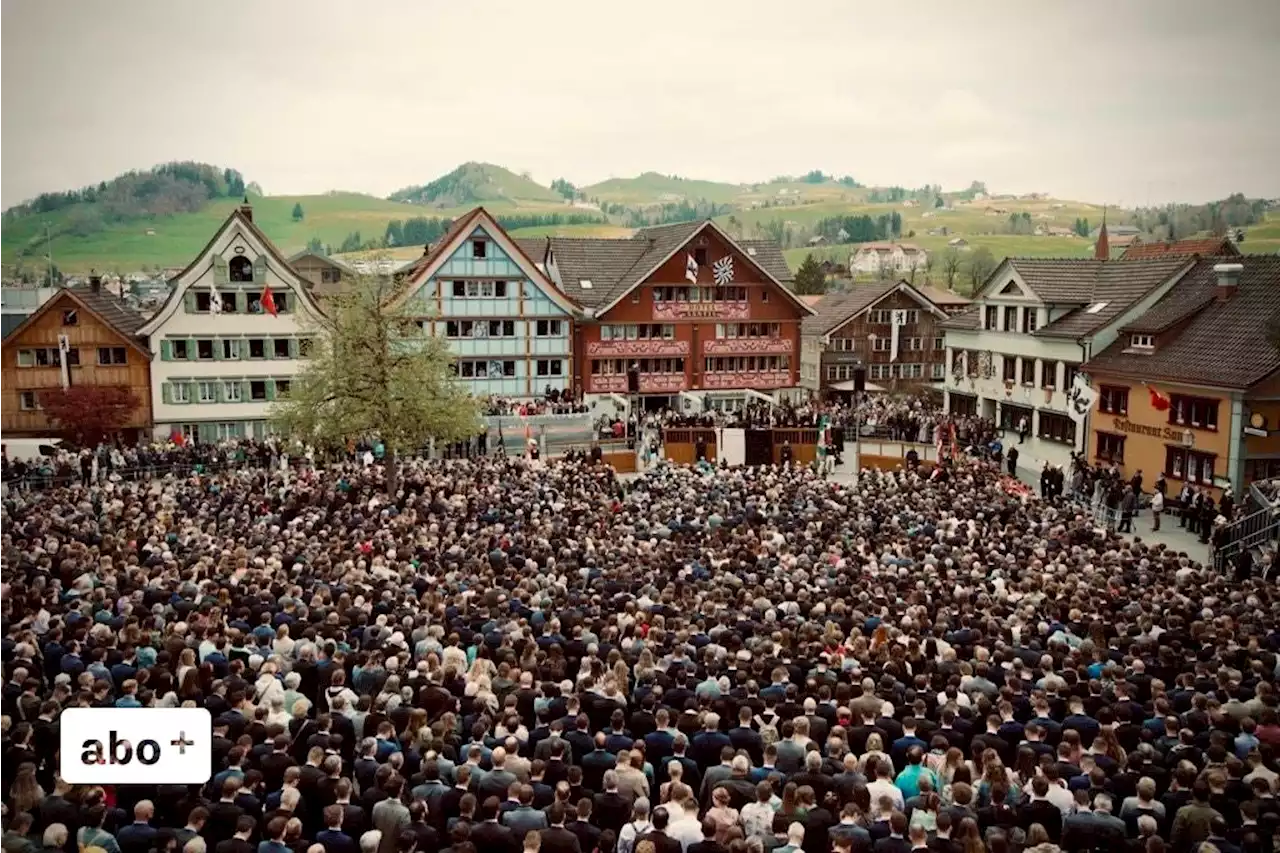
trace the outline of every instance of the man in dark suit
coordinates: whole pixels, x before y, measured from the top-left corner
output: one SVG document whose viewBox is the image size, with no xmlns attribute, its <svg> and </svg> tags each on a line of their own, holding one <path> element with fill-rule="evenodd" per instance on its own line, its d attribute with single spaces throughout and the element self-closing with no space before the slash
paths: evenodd
<svg viewBox="0 0 1280 853">
<path fill-rule="evenodd" d="M 727 853 L 727 848 L 715 840 L 717 830 L 715 822 L 708 818 L 704 818 L 701 823 L 703 839 L 690 845 L 686 853 Z"/>
<path fill-rule="evenodd" d="M 567 823 L 566 828 L 578 838 L 579 844 L 583 853 L 591 853 L 595 850 L 602 832 L 601 828 L 594 825 L 591 819 L 593 807 L 592 800 L 584 797 L 578 801 L 576 809 L 576 820 Z"/>
<path fill-rule="evenodd" d="M 739 710 L 739 722 L 737 726 L 729 730 L 728 735 L 731 744 L 735 751 L 744 750 L 752 763 L 757 765 L 761 763 L 763 755 L 763 744 L 761 736 L 752 726 L 752 709 L 744 704 Z"/>
<path fill-rule="evenodd" d="M 611 770 L 604 774 L 602 782 L 605 791 L 594 796 L 593 810 L 595 818 L 594 822 L 602 830 L 613 830 L 616 836 L 631 815 L 632 801 L 619 793 L 617 775 Z"/>
<path fill-rule="evenodd" d="M 1063 818 L 1062 824 L 1061 847 L 1066 850 L 1087 850 L 1106 848 L 1118 849 L 1125 839 L 1125 826 L 1123 821 L 1111 815 L 1112 801 L 1107 794 L 1100 794 L 1095 798 L 1093 811 L 1081 811 Z"/>
<path fill-rule="evenodd" d="M 583 756 L 581 764 L 583 775 L 583 785 L 593 791 L 602 790 L 603 786 L 602 782 L 604 774 L 615 766 L 616 762 L 615 756 L 606 749 L 607 736 L 602 732 L 595 734 L 594 749 Z"/>
<path fill-rule="evenodd" d="M 472 825 L 470 839 L 478 851 L 482 850 L 488 853 L 520 853 L 522 839 L 517 839 L 510 828 L 499 823 L 498 818 L 500 802 L 496 796 L 488 796 L 479 804 L 479 822 Z"/>
<path fill-rule="evenodd" d="M 325 807 L 324 811 L 325 829 L 316 834 L 315 841 L 325 847 L 325 853 L 358 853 L 359 848 L 356 841 L 342 830 L 344 813 L 340 805 L 333 804 Z"/>
<path fill-rule="evenodd" d="M 573 763 L 580 764 L 584 756 L 594 749 L 594 743 L 589 730 L 590 720 L 585 713 L 576 716 L 574 731 L 566 734 L 564 739 L 570 743 Z"/>
<path fill-rule="evenodd" d="M 1051 838 L 1060 838 L 1062 830 L 1062 813 L 1058 806 L 1047 799 L 1049 788 L 1048 780 L 1041 776 L 1037 776 L 1032 779 L 1030 800 L 1018 810 L 1018 824 L 1026 832 L 1032 824 L 1038 823 L 1042 825 Z"/>
<path fill-rule="evenodd" d="M 551 808 L 547 817 L 551 825 L 540 831 L 541 845 L 540 849 L 541 853 L 583 853 L 577 836 L 565 828 L 566 812 L 562 804 L 556 803 Z"/>
<path fill-rule="evenodd" d="M 636 844 L 644 840 L 652 841 L 656 853 L 682 853 L 682 845 L 678 840 L 668 835 L 666 831 L 669 824 L 669 813 L 665 807 L 659 807 L 653 811 L 651 822 L 652 827 L 650 831 L 643 834 L 636 839 Z"/>
<path fill-rule="evenodd" d="M 250 840 L 257 824 L 256 820 L 248 815 L 243 815 L 237 820 L 236 832 L 231 839 L 219 843 L 215 849 L 215 853 L 255 853 L 257 847 Z M 325 853 L 334 853 L 327 849 Z"/>
</svg>

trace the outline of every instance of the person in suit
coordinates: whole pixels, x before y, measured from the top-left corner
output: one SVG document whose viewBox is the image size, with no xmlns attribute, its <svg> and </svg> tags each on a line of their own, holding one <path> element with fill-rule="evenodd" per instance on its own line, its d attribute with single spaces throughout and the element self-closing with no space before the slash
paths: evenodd
<svg viewBox="0 0 1280 853">
<path fill-rule="evenodd" d="M 511 829 L 516 838 L 523 839 L 527 833 L 539 831 L 548 826 L 546 813 L 540 809 L 534 808 L 534 790 L 532 785 L 522 785 L 519 792 L 520 805 L 516 808 L 505 812 L 501 818 L 501 822 Z"/>
<path fill-rule="evenodd" d="M 583 773 L 583 784 L 592 791 L 602 790 L 604 774 L 615 766 L 616 760 L 615 756 L 607 750 L 607 736 L 602 732 L 595 734 L 593 750 L 584 755 L 580 765 Z"/>
<path fill-rule="evenodd" d="M 603 830 L 612 830 L 617 835 L 625 824 L 632 811 L 632 799 L 625 797 L 619 792 L 617 774 L 611 770 L 605 773 L 602 780 L 604 791 L 594 796 L 593 810 L 596 825 Z"/>
<path fill-rule="evenodd" d="M 472 825 L 470 840 L 478 850 L 483 850 L 487 853 L 519 853 L 520 841 L 512 830 L 498 821 L 500 801 L 497 796 L 490 796 L 483 799 L 479 805 L 479 822 Z"/>
<path fill-rule="evenodd" d="M 679 841 L 667 834 L 670 818 L 667 808 L 660 807 L 652 811 L 651 828 L 637 838 L 633 849 L 638 849 L 640 843 L 647 841 L 653 845 L 654 853 L 683 853 L 682 846 Z"/>
<path fill-rule="evenodd" d="M 404 779 L 398 774 L 393 773 L 384 784 L 383 788 L 388 796 L 374 806 L 371 815 L 372 827 L 382 833 L 377 853 L 395 853 L 401 831 L 407 829 L 411 823 L 410 811 L 400 800 L 404 785 Z"/>
<path fill-rule="evenodd" d="M 1121 846 L 1126 836 L 1124 822 L 1111 814 L 1112 802 L 1109 795 L 1100 794 L 1095 797 L 1093 810 L 1089 811 L 1086 804 L 1078 806 L 1079 810 L 1074 814 L 1066 816 L 1063 820 L 1061 847 L 1069 850 L 1080 849 L 1087 850 Z"/>
<path fill-rule="evenodd" d="M 578 838 L 579 844 L 583 853 L 592 853 L 596 848 L 603 830 L 592 822 L 593 803 L 591 799 L 584 797 L 577 802 L 576 811 L 576 820 L 567 823 L 565 827 Z"/>
<path fill-rule="evenodd" d="M 561 804 L 557 803 L 551 807 L 548 817 L 550 825 L 546 828 L 540 831 L 541 844 L 540 849 L 541 853 L 583 853 L 577 836 L 565 828 L 566 816 L 566 811 Z"/>
<path fill-rule="evenodd" d="M 315 841 L 324 847 L 326 853 L 359 853 L 358 843 L 343 830 L 344 813 L 341 807 L 335 804 L 324 807 L 325 828 L 316 834 Z"/>
</svg>

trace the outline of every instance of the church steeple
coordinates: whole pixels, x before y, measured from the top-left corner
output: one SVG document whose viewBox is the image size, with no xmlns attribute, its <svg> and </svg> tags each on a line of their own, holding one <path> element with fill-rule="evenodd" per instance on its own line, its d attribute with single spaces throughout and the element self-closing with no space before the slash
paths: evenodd
<svg viewBox="0 0 1280 853">
<path fill-rule="evenodd" d="M 1095 247 L 1095 259 L 1102 260 L 1109 260 L 1110 256 L 1109 239 L 1106 224 L 1106 208 L 1104 207 L 1103 217 Z"/>
</svg>

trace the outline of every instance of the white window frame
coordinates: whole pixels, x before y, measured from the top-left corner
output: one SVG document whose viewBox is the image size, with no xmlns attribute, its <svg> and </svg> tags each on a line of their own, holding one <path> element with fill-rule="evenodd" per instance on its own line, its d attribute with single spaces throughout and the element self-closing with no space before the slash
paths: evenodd
<svg viewBox="0 0 1280 853">
<path fill-rule="evenodd" d="M 21 390 L 19 393 L 19 409 L 22 411 L 39 411 L 43 408 L 40 404 L 39 397 L 35 390 Z M 27 405 L 28 394 L 30 398 L 31 404 Z"/>
<path fill-rule="evenodd" d="M 218 381 L 214 380 L 201 380 L 197 382 L 197 402 L 204 404 L 218 402 Z M 205 394 L 206 389 L 210 391 L 209 395 Z"/>
<path fill-rule="evenodd" d="M 191 402 L 190 387 L 189 383 L 185 382 L 170 382 L 170 398 L 173 404 L 186 404 Z"/>
<path fill-rule="evenodd" d="M 233 381 L 228 380 L 223 382 L 223 400 L 226 402 L 242 402 L 243 396 L 243 391 L 241 382 L 237 380 Z"/>
<path fill-rule="evenodd" d="M 17 367 L 22 368 L 30 368 L 36 366 L 36 362 L 35 349 L 18 349 L 17 362 Z"/>
<path fill-rule="evenodd" d="M 1149 334 L 1132 334 L 1130 341 L 1130 347 L 1134 349 L 1139 349 L 1148 350 L 1154 348 L 1154 336 Z"/>
</svg>

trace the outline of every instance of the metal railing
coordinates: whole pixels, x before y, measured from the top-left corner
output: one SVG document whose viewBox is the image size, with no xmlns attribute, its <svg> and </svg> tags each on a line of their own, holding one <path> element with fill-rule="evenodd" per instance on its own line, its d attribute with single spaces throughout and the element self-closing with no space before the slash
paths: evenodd
<svg viewBox="0 0 1280 853">
<path fill-rule="evenodd" d="M 1224 569 L 1227 563 L 1243 551 L 1271 544 L 1280 538 L 1280 507 L 1268 505 L 1228 525 L 1226 536 L 1226 544 L 1215 550 L 1213 557 L 1215 568 Z"/>
</svg>

